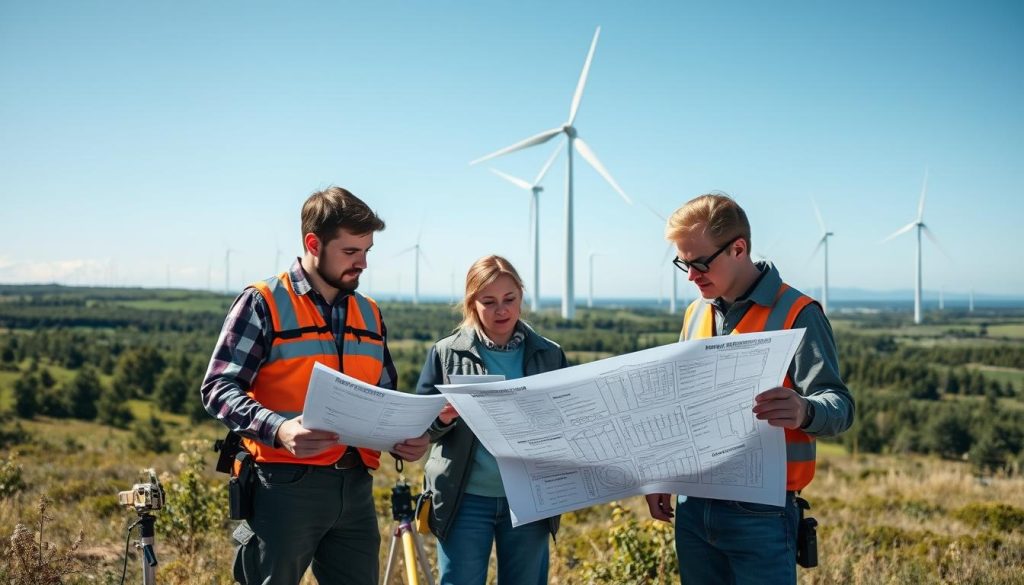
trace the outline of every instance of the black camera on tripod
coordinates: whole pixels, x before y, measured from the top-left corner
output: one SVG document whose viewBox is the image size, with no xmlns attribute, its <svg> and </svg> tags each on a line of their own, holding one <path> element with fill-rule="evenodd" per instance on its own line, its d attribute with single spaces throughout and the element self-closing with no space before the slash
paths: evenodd
<svg viewBox="0 0 1024 585">
<path fill-rule="evenodd" d="M 397 482 L 391 492 L 391 498 L 392 516 L 395 521 L 411 520 L 414 515 L 412 501 L 412 497 L 409 485 L 403 482 Z"/>
</svg>

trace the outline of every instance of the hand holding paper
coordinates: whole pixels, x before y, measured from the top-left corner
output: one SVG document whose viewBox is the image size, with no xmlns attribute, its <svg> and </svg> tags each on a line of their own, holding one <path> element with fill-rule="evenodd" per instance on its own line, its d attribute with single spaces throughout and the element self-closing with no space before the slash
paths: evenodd
<svg viewBox="0 0 1024 585">
<path fill-rule="evenodd" d="M 302 419 L 302 427 L 336 433 L 340 442 L 348 445 L 383 451 L 394 451 L 404 459 L 413 460 L 421 458 L 427 447 L 424 437 L 427 429 L 447 402 L 442 395 L 424 395 L 408 394 L 370 385 L 317 363 L 310 377 Z"/>
</svg>

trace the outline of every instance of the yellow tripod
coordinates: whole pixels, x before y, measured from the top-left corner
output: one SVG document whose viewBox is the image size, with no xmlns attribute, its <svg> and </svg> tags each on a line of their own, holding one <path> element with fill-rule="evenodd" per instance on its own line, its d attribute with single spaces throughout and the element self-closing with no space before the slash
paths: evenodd
<svg viewBox="0 0 1024 585">
<path fill-rule="evenodd" d="M 383 583 L 392 585 L 394 579 L 401 583 L 398 567 L 400 557 L 404 559 L 406 578 L 406 585 L 420 585 L 419 571 L 422 571 L 426 585 L 434 585 L 434 579 L 419 535 L 413 523 L 414 511 L 410 489 L 403 475 L 392 489 L 391 501 L 393 518 L 399 523 L 394 530 Z M 399 459 L 397 468 L 402 471 L 402 465 Z M 403 552 L 399 553 L 399 547 Z"/>
</svg>

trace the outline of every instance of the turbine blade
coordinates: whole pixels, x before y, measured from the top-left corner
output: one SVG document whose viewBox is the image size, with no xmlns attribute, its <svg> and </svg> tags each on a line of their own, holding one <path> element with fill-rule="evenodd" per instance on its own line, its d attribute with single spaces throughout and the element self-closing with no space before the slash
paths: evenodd
<svg viewBox="0 0 1024 585">
<path fill-rule="evenodd" d="M 558 134 L 562 132 L 562 127 L 547 130 L 531 137 L 470 162 L 471 166 L 515 151 L 546 142 Z"/>
<path fill-rule="evenodd" d="M 881 243 L 886 242 L 913 229 L 917 224 L 917 222 L 911 222 L 890 235 L 882 240 Z"/>
<path fill-rule="evenodd" d="M 664 264 L 670 261 L 671 256 L 677 251 L 674 244 L 670 243 L 666 248 L 665 252 L 660 263 Z"/>
<path fill-rule="evenodd" d="M 667 221 L 667 218 L 653 208 L 644 201 L 640 201 L 640 204 L 648 211 L 657 218 L 663 223 Z"/>
<path fill-rule="evenodd" d="M 926 236 L 939 250 L 942 254 L 948 261 L 952 263 L 953 261 L 951 257 L 944 248 L 939 241 L 932 231 L 926 226 L 922 224 L 922 228 Z"/>
<path fill-rule="evenodd" d="M 420 259 L 428 266 L 426 267 L 433 269 L 433 268 L 429 260 L 426 255 L 421 248 L 419 254 L 420 255 Z"/>
<path fill-rule="evenodd" d="M 818 242 L 818 243 L 805 262 L 805 266 L 811 262 L 815 257 L 819 251 L 824 245 L 826 240 L 824 235 Z"/>
<path fill-rule="evenodd" d="M 585 87 L 596 46 L 600 32 L 600 25 L 596 30 L 580 77 L 574 94 L 567 125 L 571 126 L 574 122 L 582 99 L 582 95 Z"/>
<path fill-rule="evenodd" d="M 533 186 L 539 185 L 546 174 L 549 170 L 561 151 L 563 143 L 560 142 L 556 147 L 551 155 L 542 168 L 534 181 Z"/>
<path fill-rule="evenodd" d="M 824 222 L 819 209 L 814 198 L 812 196 L 812 204 L 819 224 L 821 228 L 823 234 L 827 233 L 827 229 Z"/>
<path fill-rule="evenodd" d="M 925 203 L 928 179 L 928 170 L 926 167 L 926 170 L 921 192 L 919 203 L 917 220 L 919 224 L 923 219 L 923 214 Z"/>
<path fill-rule="evenodd" d="M 489 168 L 490 171 L 496 175 L 517 186 L 528 191 L 532 189 L 532 186 L 527 181 L 507 174 L 493 168 Z"/>
<path fill-rule="evenodd" d="M 415 250 L 417 246 L 413 245 L 398 252 L 393 256 L 396 257 L 401 256 L 411 251 Z"/>
<path fill-rule="evenodd" d="M 620 195 L 628 204 L 632 205 L 632 201 L 629 197 L 617 183 L 592 150 L 581 138 L 577 137 L 574 142 L 576 150 Z"/>
</svg>

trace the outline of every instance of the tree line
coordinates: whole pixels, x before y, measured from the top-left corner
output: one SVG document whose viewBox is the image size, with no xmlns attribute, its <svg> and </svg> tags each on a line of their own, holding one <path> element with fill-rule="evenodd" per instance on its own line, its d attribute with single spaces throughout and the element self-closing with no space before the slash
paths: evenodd
<svg viewBox="0 0 1024 585">
<path fill-rule="evenodd" d="M 150 435 L 159 435 L 155 419 L 134 422 L 128 399 L 146 400 L 162 411 L 181 414 L 196 422 L 211 421 L 202 406 L 198 390 L 225 315 L 211 311 L 143 310 L 121 307 L 119 296 L 60 295 L 44 288 L 32 295 L 4 296 L 0 286 L 0 329 L 8 329 L 0 344 L 0 370 L 16 373 L 11 389 L 14 414 L 25 419 L 40 416 L 91 420 L 117 427 L 141 424 Z M 848 448 L 866 452 L 915 452 L 957 459 L 966 457 L 983 469 L 1020 466 L 1024 452 L 1024 388 L 980 371 L 978 365 L 1024 369 L 1024 343 L 963 344 L 909 343 L 897 336 L 862 333 L 854 327 L 843 329 L 837 338 L 842 374 L 857 399 L 857 423 L 840 439 Z M 561 344 L 566 351 L 625 353 L 666 343 L 677 337 L 680 317 L 653 310 L 584 310 L 570 323 L 549 312 L 524 316 L 535 329 Z M 449 305 L 382 304 L 390 340 L 413 340 L 392 349 L 403 391 L 413 389 L 430 343 L 450 333 L 461 318 Z M 130 301 L 147 298 L 129 291 Z"/>
</svg>

